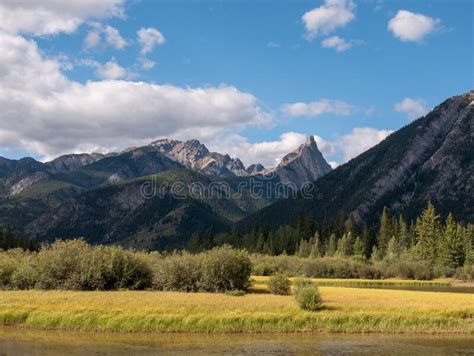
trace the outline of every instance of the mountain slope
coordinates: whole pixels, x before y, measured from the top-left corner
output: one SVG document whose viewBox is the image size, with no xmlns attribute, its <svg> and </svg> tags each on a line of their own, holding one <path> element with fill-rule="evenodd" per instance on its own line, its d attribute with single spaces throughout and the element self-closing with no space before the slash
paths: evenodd
<svg viewBox="0 0 474 356">
<path fill-rule="evenodd" d="M 24 231 L 27 235 L 40 239 L 69 238 L 82 236 L 92 243 L 118 243 L 130 246 L 149 249 L 178 248 L 183 246 L 194 231 L 212 228 L 216 231 L 224 231 L 235 221 L 269 204 L 270 200 L 254 198 L 250 189 L 241 184 L 250 178 L 245 177 L 230 179 L 206 175 L 186 169 L 161 173 L 117 184 L 111 184 L 89 190 L 44 210 L 26 224 Z M 145 194 L 143 189 L 149 189 L 151 184 L 153 189 L 152 194 Z M 220 186 L 224 189 L 221 195 Z"/>
<path fill-rule="evenodd" d="M 299 148 L 283 157 L 279 165 L 273 170 L 281 182 L 285 184 L 293 184 L 300 189 L 305 184 L 313 182 L 327 173 L 331 171 L 330 165 L 326 162 L 318 148 L 313 136 L 311 134 Z"/>
<path fill-rule="evenodd" d="M 431 200 L 444 217 L 450 210 L 459 221 L 474 222 L 474 90 L 469 93 L 448 99 L 428 114 L 396 132 L 374 147 L 316 181 L 309 190 L 299 193 L 296 199 L 282 200 L 239 222 L 239 226 L 250 226 L 256 222 L 267 222 L 273 227 L 293 221 L 299 212 L 310 213 L 321 221 L 325 213 L 334 217 L 341 207 L 347 214 L 351 213 L 360 224 L 376 222 L 384 205 L 394 214 L 401 213 L 411 220 Z"/>
</svg>

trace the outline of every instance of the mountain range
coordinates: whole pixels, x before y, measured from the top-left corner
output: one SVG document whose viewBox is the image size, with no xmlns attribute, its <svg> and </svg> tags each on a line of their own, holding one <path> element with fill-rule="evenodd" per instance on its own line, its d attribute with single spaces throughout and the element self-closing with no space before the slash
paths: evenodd
<svg viewBox="0 0 474 356">
<path fill-rule="evenodd" d="M 309 136 L 303 145 L 285 156 L 276 167 L 267 168 L 257 163 L 245 167 L 240 159 L 210 151 L 197 140 L 182 141 L 162 139 L 145 146 L 130 148 L 118 153 L 69 154 L 44 163 L 31 158 L 12 160 L 0 157 L 0 224 L 9 224 L 19 233 L 42 240 L 82 236 L 92 243 L 115 243 L 146 249 L 182 248 L 194 231 L 212 228 L 216 232 L 237 228 L 243 230 L 262 223 L 274 228 L 293 221 L 299 213 L 309 214 L 319 222 L 326 216 L 335 216 L 342 209 L 361 226 L 375 223 L 385 205 L 393 214 L 402 214 L 409 220 L 418 215 L 430 200 L 444 217 L 451 211 L 459 222 L 474 222 L 474 91 L 447 100 L 422 117 L 397 131 L 375 146 L 333 171 L 320 152 L 313 136 Z M 310 184 L 296 194 L 279 199 L 278 193 L 282 186 L 294 193 L 306 184 Z M 173 191 L 179 182 L 180 192 Z M 153 194 L 145 194 L 150 188 Z"/>
<path fill-rule="evenodd" d="M 99 243 L 120 243 L 148 249 L 160 249 L 168 247 L 182 247 L 184 241 L 197 229 L 205 229 L 211 227 L 216 231 L 224 231 L 240 219 L 276 201 L 277 197 L 276 191 L 283 185 L 290 191 L 296 191 L 305 183 L 312 182 L 331 170 L 318 149 L 314 137 L 310 136 L 298 149 L 284 157 L 278 167 L 266 168 L 259 163 L 245 167 L 240 159 L 210 151 L 197 140 L 182 141 L 163 139 L 142 147 L 129 148 L 119 153 L 68 154 L 45 163 L 29 158 L 17 160 L 0 159 L 0 223 L 8 223 L 21 233 L 43 240 L 83 236 L 89 241 Z M 164 194 L 148 197 L 143 194 L 143 187 L 151 183 L 158 185 L 160 191 L 166 186 Z M 182 192 L 177 196 L 170 188 L 177 182 L 181 183 Z M 217 187 L 229 195 L 224 199 L 213 191 Z M 191 194 L 196 187 L 202 188 L 199 195 Z M 254 192 L 256 185 L 261 191 Z"/>
<path fill-rule="evenodd" d="M 384 205 L 393 214 L 401 214 L 409 220 L 418 216 L 428 202 L 432 202 L 442 217 L 446 217 L 450 211 L 459 222 L 474 223 L 474 90 L 463 95 L 455 96 L 442 103 L 425 116 L 413 122 L 392 134 L 377 145 L 317 180 L 295 199 L 284 199 L 240 221 L 238 226 L 249 226 L 263 221 L 273 227 L 292 222 L 300 212 L 308 213 L 321 222 L 325 216 L 335 216 L 341 208 L 347 215 L 351 214 L 360 226 L 377 222 Z"/>
</svg>

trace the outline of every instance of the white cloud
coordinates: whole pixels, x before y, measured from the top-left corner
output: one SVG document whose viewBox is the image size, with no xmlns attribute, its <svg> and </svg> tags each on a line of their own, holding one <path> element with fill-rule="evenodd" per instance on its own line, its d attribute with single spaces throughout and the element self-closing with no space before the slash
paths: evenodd
<svg viewBox="0 0 474 356">
<path fill-rule="evenodd" d="M 404 10 L 399 10 L 395 16 L 388 22 L 388 28 L 393 34 L 396 37 L 402 41 L 407 41 L 418 42 L 422 41 L 424 37 L 436 30 L 440 25 L 440 20 L 423 15 Z"/>
<path fill-rule="evenodd" d="M 121 49 L 125 47 L 127 45 L 127 41 L 122 37 L 117 29 L 111 26 L 106 26 L 104 30 L 106 38 L 106 42 L 117 49 Z"/>
<path fill-rule="evenodd" d="M 429 110 L 426 105 L 425 100 L 419 98 L 415 99 L 407 97 L 402 100 L 402 101 L 395 104 L 395 110 L 398 112 L 405 113 L 409 118 L 413 120 L 425 115 Z"/>
<path fill-rule="evenodd" d="M 127 73 L 126 69 L 122 67 L 118 64 L 114 58 L 111 59 L 111 60 L 107 62 L 102 66 L 97 69 L 97 73 L 100 78 L 105 79 L 117 79 L 126 77 Z"/>
<path fill-rule="evenodd" d="M 321 44 L 323 48 L 333 48 L 338 52 L 342 52 L 347 50 L 351 48 L 355 45 L 360 43 L 362 41 L 350 40 L 346 40 L 338 36 L 334 36 L 327 38 L 322 41 Z"/>
<path fill-rule="evenodd" d="M 267 47 L 270 48 L 279 48 L 280 46 L 281 45 L 277 43 L 272 41 L 270 41 L 267 43 Z"/>
<path fill-rule="evenodd" d="M 126 40 L 122 37 L 117 29 L 111 26 L 103 26 L 99 23 L 95 22 L 91 24 L 94 30 L 88 32 L 84 40 L 84 48 L 87 50 L 94 48 L 100 45 L 102 41 L 102 35 L 105 36 L 105 40 L 104 44 L 111 46 L 117 49 L 122 49 L 128 44 Z"/>
<path fill-rule="evenodd" d="M 88 32 L 84 40 L 84 48 L 87 50 L 97 47 L 100 44 L 101 40 L 100 34 L 96 31 L 92 31 Z"/>
<path fill-rule="evenodd" d="M 197 138 L 206 142 L 230 132 L 236 132 L 250 126 L 265 125 L 270 122 L 270 115 L 261 109 L 256 98 L 231 86 L 188 88 L 121 80 L 88 81 L 84 84 L 70 80 L 61 73 L 58 61 L 41 56 L 35 41 L 0 32 L 0 146 L 25 150 L 48 158 L 67 152 L 119 150 L 131 146 L 147 143 L 157 138 L 170 137 L 181 139 Z"/>
<path fill-rule="evenodd" d="M 345 162 L 357 156 L 380 142 L 393 132 L 392 130 L 380 130 L 368 127 L 362 128 L 355 128 L 348 134 L 338 137 L 333 143 L 335 150 L 336 150 L 342 153 L 343 161 Z"/>
<path fill-rule="evenodd" d="M 358 108 L 343 101 L 324 99 L 307 103 L 303 102 L 292 103 L 283 105 L 281 111 L 286 115 L 292 117 L 316 117 L 328 113 L 344 116 L 350 115 L 358 111 Z"/>
<path fill-rule="evenodd" d="M 69 0 L 65 1 L 59 0 L 2 0 L 0 3 L 0 29 L 13 34 L 22 33 L 26 33 L 38 36 L 47 35 L 51 35 L 59 33 L 73 33 L 86 19 L 93 18 L 109 18 L 123 15 L 123 4 L 124 0 Z"/>
<path fill-rule="evenodd" d="M 142 69 L 146 70 L 150 70 L 151 69 L 155 66 L 156 62 L 148 59 L 146 58 L 140 57 L 142 58 L 138 58 L 138 62 L 142 68 Z"/>
<path fill-rule="evenodd" d="M 276 166 L 286 154 L 298 148 L 305 141 L 307 136 L 303 134 L 294 132 L 285 132 L 279 136 L 277 140 L 253 143 L 249 142 L 246 138 L 239 135 L 229 135 L 223 138 L 216 140 L 211 140 L 208 145 L 211 150 L 228 153 L 234 157 L 239 157 L 246 166 L 252 163 L 261 163 L 267 168 Z M 328 141 L 317 135 L 313 135 L 317 144 L 324 157 L 333 168 L 357 156 L 380 142 L 394 131 L 388 130 L 380 130 L 368 127 L 355 128 L 349 133 Z"/>
<path fill-rule="evenodd" d="M 127 78 L 132 77 L 134 73 L 128 71 L 117 63 L 116 59 L 112 57 L 109 61 L 103 64 L 94 60 L 89 59 L 85 59 L 78 62 L 81 65 L 87 66 L 93 68 L 97 77 L 101 79 L 110 79 L 108 80 L 114 79 Z"/>
<path fill-rule="evenodd" d="M 305 13 L 302 18 L 304 24 L 307 32 L 306 37 L 309 41 L 321 34 L 324 35 L 332 32 L 341 27 L 343 27 L 355 18 L 355 3 L 351 0 L 325 0 L 324 4 L 321 6 Z"/>
<path fill-rule="evenodd" d="M 143 55 L 149 53 L 153 50 L 155 46 L 165 44 L 165 38 L 161 32 L 154 28 L 142 28 L 137 31 L 138 42 L 142 45 L 141 54 Z"/>
</svg>

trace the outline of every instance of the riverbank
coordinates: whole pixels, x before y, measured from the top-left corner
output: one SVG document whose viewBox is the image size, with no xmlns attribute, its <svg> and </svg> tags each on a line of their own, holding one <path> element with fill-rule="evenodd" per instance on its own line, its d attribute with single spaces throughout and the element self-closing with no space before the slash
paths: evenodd
<svg viewBox="0 0 474 356">
<path fill-rule="evenodd" d="M 309 332 L 307 331 L 356 333 L 363 332 L 396 333 L 458 333 L 469 334 L 474 332 L 474 295 L 465 294 L 331 287 L 319 287 L 325 308 L 318 312 L 306 312 L 299 309 L 292 296 L 278 296 L 266 294 L 249 294 L 238 297 L 222 294 L 134 291 L 100 292 L 50 291 L 0 291 L 0 324 L 43 329 L 128 332 L 191 332 L 216 333 Z"/>
</svg>

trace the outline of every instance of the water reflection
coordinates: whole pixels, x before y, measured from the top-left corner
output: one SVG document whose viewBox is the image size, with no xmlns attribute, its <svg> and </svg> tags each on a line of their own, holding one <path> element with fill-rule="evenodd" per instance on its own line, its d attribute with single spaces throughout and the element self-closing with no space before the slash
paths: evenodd
<svg viewBox="0 0 474 356">
<path fill-rule="evenodd" d="M 428 354 L 432 355 L 459 354 L 474 355 L 474 336 L 449 336 L 391 335 L 355 334 L 350 335 L 340 334 L 263 334 L 213 335 L 191 334 L 133 334 L 42 331 L 4 327 L 0 329 L 0 355 L 9 355 L 133 355 L 180 354 L 184 353 L 205 354 L 289 355 L 296 354 L 308 355 L 375 354 Z"/>
</svg>

